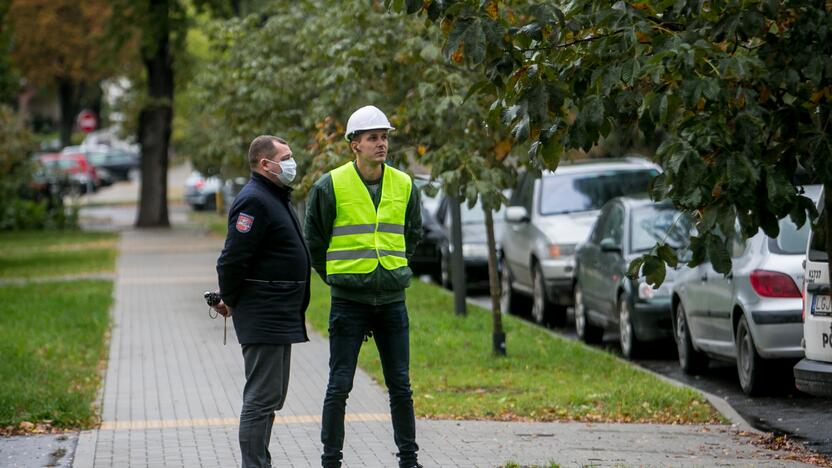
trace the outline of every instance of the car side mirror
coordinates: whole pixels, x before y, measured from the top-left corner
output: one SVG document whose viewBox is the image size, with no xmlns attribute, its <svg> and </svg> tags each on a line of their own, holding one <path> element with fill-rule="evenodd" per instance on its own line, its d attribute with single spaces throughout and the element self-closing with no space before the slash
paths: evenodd
<svg viewBox="0 0 832 468">
<path fill-rule="evenodd" d="M 621 253 L 622 251 L 621 247 L 615 243 L 617 242 L 610 238 L 606 238 L 600 241 L 600 247 L 602 252 Z"/>
<path fill-rule="evenodd" d="M 506 208 L 505 217 L 506 221 L 516 223 L 521 223 L 529 222 L 530 218 L 528 213 L 525 207 L 521 206 L 510 206 Z"/>
</svg>

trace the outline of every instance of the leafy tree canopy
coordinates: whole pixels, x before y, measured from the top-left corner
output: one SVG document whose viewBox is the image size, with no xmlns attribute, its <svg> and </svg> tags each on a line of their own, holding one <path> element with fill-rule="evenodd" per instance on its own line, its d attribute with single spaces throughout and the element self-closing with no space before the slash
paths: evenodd
<svg viewBox="0 0 832 468">
<path fill-rule="evenodd" d="M 443 28 L 445 58 L 475 71 L 482 79 L 470 91 L 495 95 L 491 108 L 499 110 L 500 124 L 509 129 L 515 144 L 528 144 L 531 165 L 554 168 L 566 148 L 589 148 L 616 128 L 639 130 L 649 140 L 660 130 L 666 135 L 656 154 L 665 171 L 653 182 L 652 195 L 657 199 L 668 197 L 679 207 L 697 214 L 698 235 L 692 238 L 692 266 L 709 259 L 717 271 L 727 273 L 732 268 L 726 240 L 734 236 L 737 218 L 740 234 L 748 238 L 762 229 L 768 236 L 778 236 L 778 219 L 788 215 L 801 226 L 815 208 L 794 183 L 794 175 L 801 165 L 815 181 L 825 184 L 828 199 L 832 183 L 832 146 L 829 139 L 832 89 L 832 2 L 796 0 L 731 1 L 673 0 L 599 2 L 588 0 L 546 3 L 525 1 L 467 0 L 387 0 L 388 8 L 423 15 Z M 677 261 L 671 248 L 660 247 L 632 264 L 631 272 L 642 272 L 654 283 L 663 281 L 665 264 Z"/>
<path fill-rule="evenodd" d="M 447 63 L 439 47 L 442 29 L 416 18 L 389 14 L 380 3 L 344 2 L 329 0 L 281 1 L 276 2 L 261 14 L 218 23 L 211 37 L 219 56 L 194 83 L 200 91 L 202 127 L 196 133 L 194 165 L 210 173 L 248 173 L 244 155 L 252 136 L 265 133 L 287 136 L 304 170 L 299 190 L 303 193 L 320 174 L 350 158 L 343 136 L 345 123 L 352 110 L 371 103 L 385 111 L 395 127 L 391 156 L 396 163 L 429 165 L 435 176 L 441 177 L 448 190 L 468 197 L 472 204 L 479 194 L 499 204 L 499 188 L 508 185 L 511 176 L 486 164 L 498 146 L 504 157 L 511 146 L 499 132 L 486 131 L 481 115 L 488 113 L 488 102 L 477 96 L 465 101 L 468 84 L 477 79 L 474 73 Z"/>
</svg>

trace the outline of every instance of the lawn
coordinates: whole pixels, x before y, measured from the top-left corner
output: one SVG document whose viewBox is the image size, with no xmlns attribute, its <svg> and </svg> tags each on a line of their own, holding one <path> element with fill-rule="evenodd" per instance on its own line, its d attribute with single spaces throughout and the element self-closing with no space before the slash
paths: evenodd
<svg viewBox="0 0 832 468">
<path fill-rule="evenodd" d="M 78 274 L 112 272 L 115 267 L 117 234 L 111 233 L 91 233 L 76 231 L 57 231 L 53 232 L 0 232 L 0 278 L 24 278 L 45 277 Z"/>
<path fill-rule="evenodd" d="M 224 238 L 227 234 L 227 215 L 220 215 L 213 211 L 192 211 L 189 214 L 189 219 L 194 222 L 203 226 L 209 230 L 213 234 Z"/>
<path fill-rule="evenodd" d="M 470 306 L 468 317 L 456 317 L 453 312 L 453 298 L 449 293 L 435 286 L 415 281 L 407 291 L 411 334 L 411 377 L 417 416 L 426 418 L 510 420 L 666 423 L 710 423 L 725 422 L 698 392 L 669 384 L 603 351 L 552 335 L 513 316 L 502 316 L 507 336 L 508 357 L 498 358 L 491 356 L 491 314 L 481 308 Z M 312 289 L 312 298 L 307 317 L 314 328 L 326 336 L 329 305 L 328 287 L 316 277 Z M 377 382 L 383 382 L 379 358 L 373 342 L 364 343 L 359 363 Z"/>
<path fill-rule="evenodd" d="M 21 285 L 8 285 L 0 287 L 0 428 L 17 427 L 23 421 L 37 422 L 48 421 L 56 428 L 89 427 L 96 421 L 96 410 L 93 405 L 100 381 L 99 366 L 106 356 L 106 334 L 109 324 L 108 312 L 112 302 L 112 281 L 70 281 Z"/>
</svg>

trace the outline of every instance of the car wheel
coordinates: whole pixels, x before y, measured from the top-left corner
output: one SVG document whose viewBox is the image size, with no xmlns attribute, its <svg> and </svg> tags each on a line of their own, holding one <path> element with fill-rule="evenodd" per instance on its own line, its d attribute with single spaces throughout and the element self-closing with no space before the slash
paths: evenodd
<svg viewBox="0 0 832 468">
<path fill-rule="evenodd" d="M 500 278 L 501 282 L 500 295 L 500 302 L 501 312 L 505 314 L 514 313 L 517 307 L 518 301 L 517 295 L 513 290 L 511 286 L 513 280 L 506 261 L 501 258 L 500 263 Z"/>
<path fill-rule="evenodd" d="M 742 315 L 738 324 L 736 335 L 736 339 L 737 367 L 740 384 L 743 391 L 746 395 L 755 395 L 760 393 L 763 389 L 763 362 L 757 351 L 748 325 L 746 316 Z"/>
<path fill-rule="evenodd" d="M 691 375 L 700 373 L 707 368 L 708 360 L 707 356 L 697 350 L 693 347 L 683 305 L 680 302 L 677 308 L 675 317 L 674 332 L 680 366 L 685 373 Z"/>
<path fill-rule="evenodd" d="M 574 288 L 574 305 L 575 327 L 578 338 L 587 343 L 592 344 L 596 344 L 600 342 L 603 336 L 603 329 L 590 323 L 587 314 L 583 299 L 582 288 L 577 282 Z"/>
<path fill-rule="evenodd" d="M 545 279 L 542 273 L 540 266 L 536 265 L 534 270 L 533 285 L 533 299 L 531 315 L 535 322 L 544 326 L 548 321 L 549 317 L 549 306 L 546 293 L 545 284 Z"/>
<path fill-rule="evenodd" d="M 626 358 L 631 359 L 638 356 L 641 346 L 636 336 L 633 324 L 632 307 L 628 297 L 625 293 L 620 293 L 618 300 L 619 326 L 619 339 L 622 353 Z"/>
</svg>

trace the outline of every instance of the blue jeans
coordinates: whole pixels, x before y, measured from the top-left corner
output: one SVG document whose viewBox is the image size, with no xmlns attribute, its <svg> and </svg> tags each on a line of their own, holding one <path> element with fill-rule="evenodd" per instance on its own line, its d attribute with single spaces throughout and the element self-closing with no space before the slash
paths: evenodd
<svg viewBox="0 0 832 468">
<path fill-rule="evenodd" d="M 395 441 L 398 448 L 399 465 L 403 467 L 415 466 L 417 462 L 416 453 L 418 449 L 415 439 L 415 420 L 409 374 L 409 329 L 406 305 L 404 301 L 374 306 L 333 297 L 329 319 L 330 367 L 329 381 L 323 407 L 321 440 L 323 444 L 322 466 L 327 467 L 340 467 L 344 440 L 344 418 L 346 401 L 352 388 L 360 347 L 367 336 L 373 336 L 380 356 L 385 382 L 389 392 L 390 407 Z"/>
</svg>

